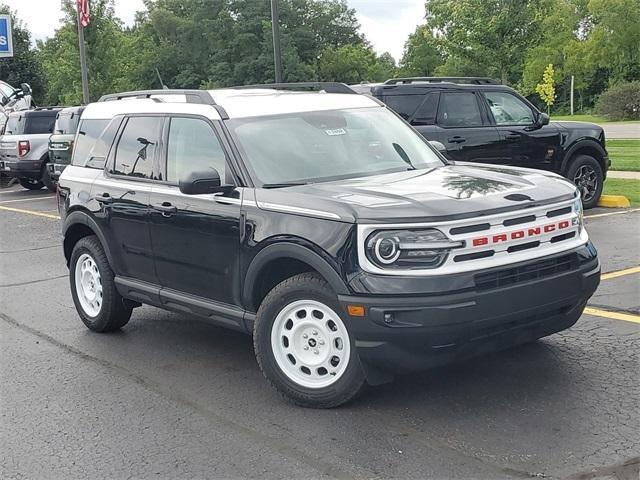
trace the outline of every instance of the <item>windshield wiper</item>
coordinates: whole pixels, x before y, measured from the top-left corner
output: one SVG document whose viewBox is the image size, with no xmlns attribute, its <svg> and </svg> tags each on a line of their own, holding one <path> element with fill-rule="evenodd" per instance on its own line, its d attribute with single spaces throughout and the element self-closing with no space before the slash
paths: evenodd
<svg viewBox="0 0 640 480">
<path fill-rule="evenodd" d="M 394 149 L 405 163 L 407 163 L 409 166 L 408 170 L 415 170 L 416 168 L 411 161 L 409 157 L 403 148 L 398 144 L 394 142 L 392 145 Z"/>
<path fill-rule="evenodd" d="M 311 182 L 283 182 L 281 183 L 266 183 L 262 185 L 262 188 L 282 188 L 287 187 L 305 185 L 307 185 Z"/>
</svg>

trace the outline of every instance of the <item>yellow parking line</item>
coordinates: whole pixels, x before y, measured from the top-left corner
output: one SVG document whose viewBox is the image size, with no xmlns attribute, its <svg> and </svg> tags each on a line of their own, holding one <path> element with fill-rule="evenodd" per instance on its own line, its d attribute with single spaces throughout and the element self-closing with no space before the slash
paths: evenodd
<svg viewBox="0 0 640 480">
<path fill-rule="evenodd" d="M 607 273 L 601 275 L 601 280 L 606 280 L 619 277 L 622 276 L 636 273 L 640 273 L 640 266 L 635 266 L 637 267 L 633 267 L 616 271 L 614 271 Z"/>
<path fill-rule="evenodd" d="M 616 215 L 627 214 L 635 212 L 640 211 L 640 208 L 634 208 L 636 209 L 631 209 L 623 211 L 610 212 L 606 213 L 591 215 L 585 215 L 584 218 L 586 219 L 602 217 Z"/>
<path fill-rule="evenodd" d="M 640 324 L 640 315 L 609 311 L 591 307 L 585 307 L 584 314 L 607 318 L 617 320 L 625 321 Z"/>
<path fill-rule="evenodd" d="M 36 211 L 9 207 L 4 206 L 0 205 L 0 210 L 3 210 L 12 212 L 28 214 L 38 216 L 59 220 L 61 218 L 57 215 L 55 215 Z"/>
<path fill-rule="evenodd" d="M 35 197 L 19 199 L 10 200 L 6 200 L 0 201 L 0 204 L 14 203 L 17 202 L 34 201 L 46 199 L 57 198 L 54 196 L 41 196 L 39 197 Z"/>
</svg>

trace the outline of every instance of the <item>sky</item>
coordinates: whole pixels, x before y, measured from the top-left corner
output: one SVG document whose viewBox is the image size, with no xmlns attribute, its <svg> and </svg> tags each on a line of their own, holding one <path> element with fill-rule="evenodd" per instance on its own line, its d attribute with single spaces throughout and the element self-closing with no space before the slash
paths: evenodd
<svg viewBox="0 0 640 480">
<path fill-rule="evenodd" d="M 424 14 L 424 0 L 347 0 L 348 5 L 356 10 L 359 23 L 362 31 L 378 53 L 389 52 L 398 61 L 402 55 L 404 43 L 410 33 L 415 30 L 416 25 L 422 23 Z M 18 12 L 18 17 L 28 25 L 34 39 L 44 39 L 52 35 L 59 24 L 59 19 L 61 15 L 60 0 L 0 0 L 1 3 L 8 4 L 11 9 Z M 127 24 L 131 24 L 134 19 L 135 11 L 144 9 L 142 0 L 115 0 L 115 7 L 116 15 Z"/>
</svg>

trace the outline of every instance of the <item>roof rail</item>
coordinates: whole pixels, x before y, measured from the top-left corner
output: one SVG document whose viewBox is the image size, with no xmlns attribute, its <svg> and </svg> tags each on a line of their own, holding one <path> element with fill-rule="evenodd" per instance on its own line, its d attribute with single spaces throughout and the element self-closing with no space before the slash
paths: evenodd
<svg viewBox="0 0 640 480">
<path fill-rule="evenodd" d="M 383 85 L 411 84 L 414 83 L 449 83 L 468 84 L 485 85 L 499 85 L 501 84 L 500 80 L 494 79 L 487 77 L 408 77 L 404 78 L 396 78 L 387 80 Z"/>
<path fill-rule="evenodd" d="M 187 103 L 196 103 L 201 104 L 216 105 L 210 94 L 206 90 L 190 89 L 156 89 L 154 90 L 145 90 L 125 92 L 104 95 L 97 101 L 101 102 L 119 100 L 127 98 L 149 99 L 155 96 L 180 95 L 184 95 Z"/>
<path fill-rule="evenodd" d="M 336 82 L 292 82 L 290 83 L 280 83 L 258 84 L 246 85 L 230 87 L 228 88 L 241 89 L 262 88 L 280 90 L 303 91 L 324 91 L 328 93 L 357 94 L 344 83 Z"/>
</svg>

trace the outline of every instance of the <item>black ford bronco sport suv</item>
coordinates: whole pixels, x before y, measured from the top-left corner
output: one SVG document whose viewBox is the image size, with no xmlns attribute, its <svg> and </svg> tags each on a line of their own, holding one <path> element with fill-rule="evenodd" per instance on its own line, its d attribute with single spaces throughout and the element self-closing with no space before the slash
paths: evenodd
<svg viewBox="0 0 640 480">
<path fill-rule="evenodd" d="M 586 122 L 550 121 L 548 115 L 543 113 L 512 89 L 488 78 L 474 77 L 417 77 L 393 79 L 370 88 L 370 93 L 396 111 L 428 140 L 440 142 L 446 150 L 446 156 L 455 161 L 468 161 L 542 169 L 560 174 L 573 181 L 580 189 L 584 208 L 593 208 L 599 200 L 610 163 L 606 149 L 604 131 L 600 126 Z"/>
<path fill-rule="evenodd" d="M 87 106 L 81 118 L 71 163 L 60 176 L 58 196 L 72 296 L 79 315 L 88 328 L 101 333 L 119 329 L 129 321 L 133 308 L 145 304 L 198 316 L 211 322 L 252 334 L 257 360 L 266 378 L 285 396 L 302 406 L 333 407 L 352 399 L 366 385 L 390 381 L 395 374 L 433 366 L 535 340 L 573 326 L 600 282 L 600 264 L 584 227 L 579 193 L 573 184 L 551 172 L 448 161 L 394 113 L 370 96 L 334 94 L 327 85 L 321 93 L 280 91 L 275 88 L 146 91 L 109 95 Z"/>
</svg>

